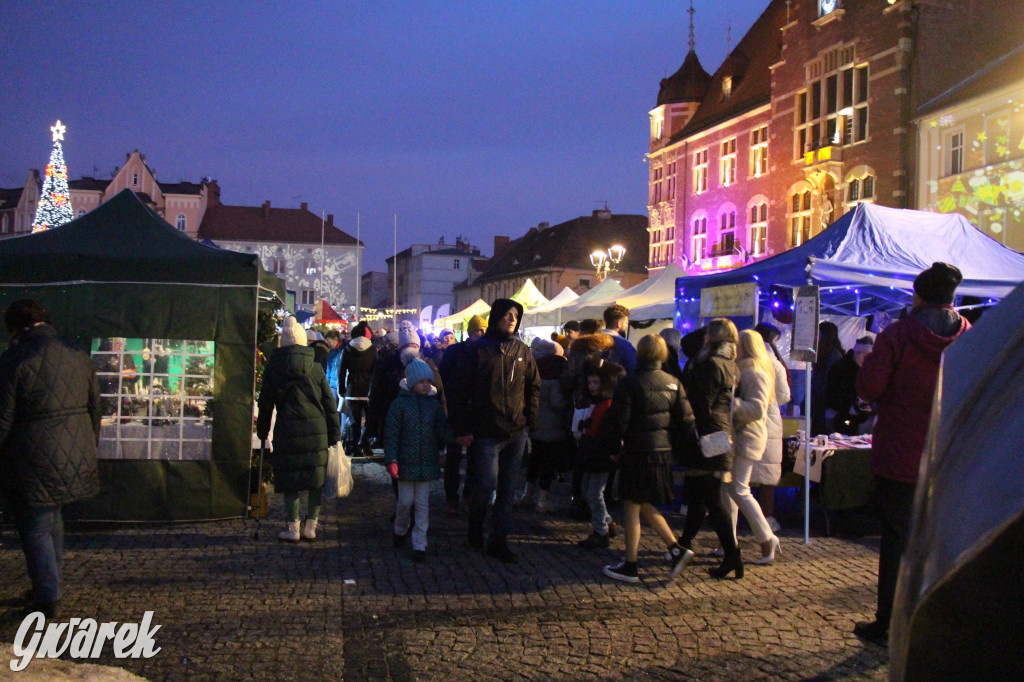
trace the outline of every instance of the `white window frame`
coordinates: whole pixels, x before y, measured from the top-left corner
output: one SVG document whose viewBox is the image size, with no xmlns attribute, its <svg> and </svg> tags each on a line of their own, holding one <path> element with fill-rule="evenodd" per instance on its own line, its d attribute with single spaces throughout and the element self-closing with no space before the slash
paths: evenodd
<svg viewBox="0 0 1024 682">
<path fill-rule="evenodd" d="M 806 88 L 796 93 L 794 104 L 794 142 L 795 158 L 799 159 L 806 153 L 828 145 L 844 146 L 865 141 L 869 136 L 868 108 L 870 72 L 867 64 L 856 64 L 851 62 L 808 80 Z"/>
<path fill-rule="evenodd" d="M 751 256 L 761 256 L 766 254 L 766 243 L 768 219 L 768 206 L 767 201 L 762 199 L 758 202 L 751 203 L 748 209 L 748 236 L 747 249 Z"/>
<path fill-rule="evenodd" d="M 186 230 L 186 217 L 184 213 L 179 213 L 176 218 L 176 228 L 178 231 L 185 232 Z"/>
<path fill-rule="evenodd" d="M 787 198 L 787 225 L 789 229 L 788 240 L 791 248 L 798 246 L 814 236 L 813 223 L 813 194 L 811 188 L 798 188 L 789 194 Z M 798 203 L 794 206 L 794 200 L 799 196 Z"/>
<path fill-rule="evenodd" d="M 736 138 L 732 137 L 720 143 L 719 179 L 721 187 L 728 187 L 736 182 L 736 163 L 737 159 L 736 150 Z"/>
<path fill-rule="evenodd" d="M 692 222 L 691 243 L 691 261 L 696 263 L 708 257 L 707 242 L 707 216 L 699 216 L 694 218 Z"/>
<path fill-rule="evenodd" d="M 962 126 L 957 129 L 948 131 L 944 134 L 943 155 L 943 175 L 946 176 L 962 173 L 964 168 L 964 144 L 965 134 Z"/>
<path fill-rule="evenodd" d="M 305 305 L 312 306 L 316 304 L 316 291 L 313 289 L 301 289 L 301 305 Z"/>
<path fill-rule="evenodd" d="M 708 148 L 695 151 L 693 158 L 693 193 L 699 195 L 708 190 Z"/>
<path fill-rule="evenodd" d="M 768 174 L 768 126 L 766 124 L 751 131 L 750 140 L 750 177 L 759 178 Z"/>
</svg>

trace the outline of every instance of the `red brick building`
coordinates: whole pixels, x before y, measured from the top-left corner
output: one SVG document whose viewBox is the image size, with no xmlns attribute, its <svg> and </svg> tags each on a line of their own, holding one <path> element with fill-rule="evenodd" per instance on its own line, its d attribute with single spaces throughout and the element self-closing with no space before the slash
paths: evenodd
<svg viewBox="0 0 1024 682">
<path fill-rule="evenodd" d="M 649 266 L 655 270 L 674 260 L 692 274 L 715 272 L 779 253 L 810 238 L 861 200 L 897 207 L 914 207 L 916 175 L 916 109 L 1006 51 L 1013 38 L 1014 16 L 1020 8 L 1013 0 L 962 0 L 955 2 L 921 0 L 772 0 L 715 73 L 708 78 L 691 49 L 678 73 L 662 81 L 656 108 L 651 111 Z"/>
</svg>

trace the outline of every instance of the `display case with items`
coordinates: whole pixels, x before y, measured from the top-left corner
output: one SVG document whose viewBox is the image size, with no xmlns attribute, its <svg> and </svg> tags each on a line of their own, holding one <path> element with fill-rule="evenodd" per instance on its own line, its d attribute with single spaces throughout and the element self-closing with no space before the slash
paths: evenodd
<svg viewBox="0 0 1024 682">
<path fill-rule="evenodd" d="M 99 457 L 109 459 L 144 459 L 209 460 L 213 423 L 215 348 L 214 341 L 104 337 L 93 339 L 91 353 L 100 388 L 102 412 Z"/>
</svg>

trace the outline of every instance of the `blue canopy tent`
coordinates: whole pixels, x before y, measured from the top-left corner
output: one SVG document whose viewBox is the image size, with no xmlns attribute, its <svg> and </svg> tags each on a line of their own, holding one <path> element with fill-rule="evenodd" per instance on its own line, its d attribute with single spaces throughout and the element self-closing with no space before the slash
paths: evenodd
<svg viewBox="0 0 1024 682">
<path fill-rule="evenodd" d="M 900 309 L 908 304 L 914 278 L 934 262 L 941 261 L 956 265 L 965 275 L 957 294 L 993 301 L 1001 299 L 1024 279 L 1024 256 L 987 237 L 962 216 L 892 208 L 869 204 L 860 204 L 812 239 L 783 253 L 741 268 L 707 276 L 678 278 L 676 282 L 676 322 L 679 327 L 695 326 L 700 315 L 699 302 L 701 290 L 711 287 L 758 282 L 762 307 L 769 308 L 772 289 L 817 284 L 820 288 L 822 312 L 856 316 Z"/>
</svg>

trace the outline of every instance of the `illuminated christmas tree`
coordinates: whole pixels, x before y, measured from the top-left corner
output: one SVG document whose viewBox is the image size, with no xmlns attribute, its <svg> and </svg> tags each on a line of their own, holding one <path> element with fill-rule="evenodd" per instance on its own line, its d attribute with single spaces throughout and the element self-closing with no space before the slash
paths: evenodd
<svg viewBox="0 0 1024 682">
<path fill-rule="evenodd" d="M 58 120 L 51 130 L 53 134 L 53 146 L 49 163 L 46 168 L 45 177 L 32 231 L 37 232 L 60 226 L 72 220 L 74 216 L 71 204 L 67 167 L 64 160 L 61 142 L 64 138 L 66 127 Z"/>
</svg>

